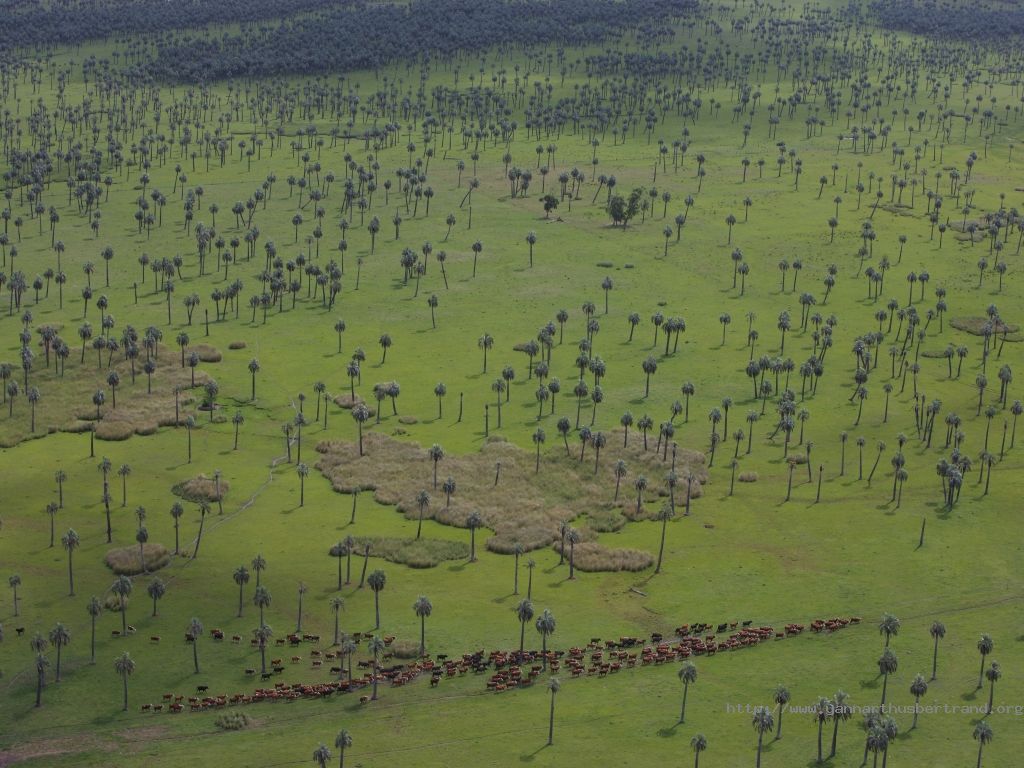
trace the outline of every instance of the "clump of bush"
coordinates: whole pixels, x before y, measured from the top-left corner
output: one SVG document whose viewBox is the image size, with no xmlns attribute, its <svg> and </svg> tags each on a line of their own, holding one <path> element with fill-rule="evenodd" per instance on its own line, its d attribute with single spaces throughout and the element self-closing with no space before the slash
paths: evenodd
<svg viewBox="0 0 1024 768">
<path fill-rule="evenodd" d="M 144 573 L 140 556 L 140 551 L 137 545 L 117 548 L 109 550 L 104 557 L 105 564 L 117 575 L 136 575 Z M 148 542 L 143 545 L 143 552 L 145 560 L 145 572 L 153 572 L 159 570 L 168 565 L 171 559 L 171 554 L 163 544 Z"/>
<path fill-rule="evenodd" d="M 354 553 L 362 553 L 365 549 L 366 543 L 370 545 L 370 555 L 382 558 L 390 562 L 406 565 L 413 568 L 427 568 L 434 567 L 445 561 L 469 559 L 469 544 L 461 541 L 449 541 L 434 539 L 405 539 L 385 537 L 355 537 Z M 328 552 L 333 556 L 337 556 L 338 548 L 336 544 Z"/>
<path fill-rule="evenodd" d="M 626 525 L 626 519 L 620 510 L 615 508 L 590 511 L 587 514 L 587 525 L 596 532 L 613 532 L 621 530 Z"/>
<path fill-rule="evenodd" d="M 174 494 L 189 501 L 197 503 L 201 501 L 214 502 L 221 500 L 226 496 L 230 486 L 228 482 L 222 478 L 218 482 L 214 479 L 201 474 L 196 477 L 175 485 L 171 489 Z"/>
<path fill-rule="evenodd" d="M 246 714 L 242 712 L 234 712 L 221 715 L 215 720 L 215 726 L 226 731 L 236 731 L 248 728 L 254 721 Z"/>
<path fill-rule="evenodd" d="M 641 571 L 651 566 L 654 562 L 654 558 L 651 554 L 644 551 L 633 549 L 615 549 L 607 548 L 596 542 L 583 542 L 575 544 L 573 555 L 576 570 L 587 572 Z M 554 544 L 555 551 L 560 551 L 560 541 Z M 570 548 L 567 543 L 565 550 L 566 558 L 570 553 Z"/>
<path fill-rule="evenodd" d="M 743 471 L 738 476 L 738 481 L 745 483 L 752 483 L 756 482 L 759 478 L 758 473 L 754 471 Z"/>
<path fill-rule="evenodd" d="M 419 657 L 419 645 L 417 641 L 399 639 L 392 642 L 390 646 L 390 651 L 395 658 L 402 659 L 413 659 Z"/>
</svg>

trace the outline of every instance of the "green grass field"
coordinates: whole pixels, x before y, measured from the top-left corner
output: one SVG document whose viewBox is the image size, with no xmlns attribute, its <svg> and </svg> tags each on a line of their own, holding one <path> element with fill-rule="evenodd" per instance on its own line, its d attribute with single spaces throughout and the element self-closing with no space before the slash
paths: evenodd
<svg viewBox="0 0 1024 768">
<path fill-rule="evenodd" d="M 24 392 L 0 412 L 0 576 L 0 765 L 177 765 L 189 758 L 225 765 L 308 764 L 313 749 L 345 727 L 355 742 L 345 755 L 354 765 L 689 764 L 691 736 L 707 736 L 704 765 L 753 765 L 757 739 L 747 707 L 770 704 L 774 686 L 785 683 L 797 708 L 844 689 L 857 708 L 878 705 L 879 616 L 890 611 L 902 620 L 888 702 L 909 707 L 914 674 L 930 675 L 933 620 L 945 622 L 938 676 L 922 702 L 945 711 L 894 715 L 901 730 L 887 757 L 895 765 L 963 766 L 977 760 L 974 726 L 990 689 L 976 691 L 979 635 L 989 633 L 1002 675 L 985 765 L 1008 766 L 1022 747 L 1024 562 L 1020 539 L 1021 448 L 1000 441 L 1015 419 L 998 401 L 1000 366 L 1017 372 L 1006 403 L 1017 400 L 1023 355 L 1013 332 L 987 362 L 983 407 L 992 403 L 990 484 L 977 480 L 988 420 L 978 409 L 983 337 L 953 328 L 995 306 L 1006 324 L 1020 324 L 1019 225 L 1007 234 L 1002 281 L 987 239 L 959 238 L 964 196 L 951 197 L 949 175 L 975 150 L 968 221 L 1021 204 L 1019 162 L 1009 149 L 1024 133 L 1016 112 L 990 132 L 955 127 L 939 159 L 928 146 L 919 161 L 926 190 L 940 189 L 951 227 L 932 238 L 920 185 L 913 207 L 890 204 L 891 148 L 852 152 L 842 106 L 835 123 L 807 82 L 806 100 L 769 135 L 768 111 L 759 103 L 745 147 L 733 87 L 699 90 L 704 106 L 696 122 L 668 112 L 646 140 L 642 125 L 625 143 L 566 134 L 481 145 L 471 211 L 461 205 L 473 167 L 472 150 L 438 137 L 429 165 L 430 213 L 406 211 L 401 192 L 378 189 L 364 223 L 351 211 L 342 288 L 333 309 L 301 292 L 250 323 L 268 239 L 286 261 L 306 251 L 315 224 L 309 207 L 292 241 L 299 194 L 285 183 L 303 164 L 287 147 L 304 123 L 285 124 L 282 145 L 248 164 L 235 147 L 252 125 L 236 118 L 227 164 L 181 159 L 179 146 L 148 175 L 168 199 L 161 226 L 140 235 L 132 215 L 141 190 L 138 168 L 116 172 L 96 238 L 56 174 L 43 201 L 57 208 L 67 283 L 36 303 L 31 289 L 22 300 L 33 327 L 54 326 L 72 349 L 63 378 L 47 367 L 35 332 L 31 381 L 41 392 L 34 433 Z M 520 593 L 533 557 L 533 606 L 558 618 L 551 646 L 562 650 L 594 639 L 671 632 L 681 623 L 745 621 L 776 627 L 836 616 L 862 616 L 861 625 L 698 658 L 684 724 L 676 724 L 682 691 L 677 662 L 576 679 L 560 674 L 553 747 L 546 747 L 549 697 L 543 685 L 494 695 L 474 673 L 430 687 L 426 676 L 362 705 L 357 696 L 240 706 L 254 720 L 248 729 L 227 732 L 214 724 L 221 712 L 143 713 L 166 693 L 249 693 L 262 683 L 243 672 L 261 661 L 247 642 L 258 622 L 250 581 L 242 619 L 232 572 L 261 552 L 273 601 L 265 619 L 280 639 L 296 627 L 300 583 L 305 584 L 303 630 L 333 639 L 332 597 L 344 597 L 343 632 L 373 632 L 374 594 L 351 583 L 338 592 L 332 546 L 347 536 L 413 538 L 418 524 L 409 494 L 429 490 L 425 539 L 469 543 L 469 530 L 432 519 L 445 503 L 424 453 L 385 461 L 375 439 L 364 461 L 380 460 L 378 488 L 399 488 L 405 514 L 363 492 L 351 525 L 351 495 L 338 493 L 314 466 L 320 441 L 355 442 L 358 430 L 348 410 L 329 403 L 327 427 L 312 421 L 318 381 L 332 399 L 350 391 L 346 366 L 357 346 L 367 353 L 357 393 L 372 405 L 374 383 L 398 381 L 397 417 L 386 399 L 364 429 L 424 448 L 442 445 L 441 479 L 461 465 L 453 501 L 508 520 L 565 509 L 598 544 L 657 555 L 662 524 L 650 518 L 597 534 L 588 521 L 615 513 L 613 464 L 622 454 L 621 414 L 652 417 L 651 456 L 629 459 L 619 506 L 635 506 L 634 479 L 644 466 L 648 517 L 665 503 L 668 464 L 652 456 L 658 430 L 687 381 L 696 389 L 671 438 L 681 448 L 709 454 L 712 410 L 730 397 L 729 424 L 700 497 L 668 523 L 662 572 L 579 572 L 574 580 L 546 544 L 520 561 Z M 369 570 L 385 570 L 380 632 L 418 642 L 417 596 L 431 597 L 427 650 L 446 654 L 519 647 L 512 556 L 487 550 L 492 527 L 476 536 L 477 561 L 451 560 L 416 569 L 370 556 Z M 107 611 L 97 621 L 96 665 L 89 664 L 89 596 L 104 596 L 115 577 L 102 561 L 110 546 L 134 546 L 135 508 L 144 506 L 149 540 L 173 548 L 172 486 L 218 470 L 230 489 L 206 517 L 199 557 L 179 556 L 157 574 L 168 586 L 155 617 L 145 592 L 150 576 L 136 577 L 126 616 L 138 633 L 114 639 L 122 617 Z M 755 354 L 804 361 L 815 352 L 811 331 L 798 328 L 804 291 L 816 296 L 814 311 L 837 320 L 816 394 L 801 398 L 798 370 L 789 384 L 810 416 L 794 433 L 789 456 L 802 456 L 813 441 L 811 465 L 787 463 L 773 393 L 754 429 L 751 454 L 741 438 L 738 471 L 757 472 L 757 482 L 730 484 L 733 432 L 762 407 L 746 374 L 748 320 L 758 332 Z M 896 326 L 886 333 L 858 423 L 852 348 L 892 297 L 907 306 L 909 271 L 931 276 L 908 289 L 922 321 L 943 287 L 949 309 L 917 344 L 917 389 L 942 404 L 930 449 L 915 427 L 912 377 L 898 378 L 883 420 Z M 116 352 L 117 409 L 91 347 L 79 363 L 85 262 L 94 262 L 93 293 L 107 295 L 118 338 L 127 324 L 164 332 L 151 394 Z M 252 221 L 261 231 L 256 257 L 200 277 L 193 228 L 216 202 L 218 234 L 242 238 L 230 210 L 273 172 L 279 181 Z M 608 367 L 592 429 L 609 437 L 594 476 L 592 445 L 579 467 L 580 439 L 574 429 L 567 458 L 556 420 L 576 416 L 577 341 L 587 333 L 582 304 L 596 304 L 593 351 Z M 310 158 L 338 176 L 328 195 L 318 265 L 336 258 L 346 154 L 368 165 L 362 140 L 331 145 L 327 118 L 316 123 L 325 145 Z M 174 425 L 174 383 L 187 383 L 174 338 L 183 331 L 223 357 L 198 366 L 197 378 L 219 384 L 215 418 L 197 409 L 202 389 L 183 392 L 181 417 L 196 415 L 188 463 L 188 430 Z M 527 357 L 516 350 L 564 308 L 570 315 L 549 366 L 563 390 L 540 419 Z M 620 193 L 652 185 L 672 199 L 623 229 L 612 227 L 591 174 L 593 153 Z M 782 740 L 765 742 L 764 766 L 815 764 L 817 728 L 810 713 L 786 713 Z M 962 416 L 963 450 L 974 461 L 955 506 L 946 508 L 935 465 L 948 456 L 942 419 L 952 411 Z M 29 219 L 15 190 L 11 204 L 24 219 L 15 264 L 29 279 L 57 265 L 48 224 Z M 50 667 L 38 710 L 30 636 L 60 621 L 71 630 L 59 684 Z M 578 166 L 587 175 L 578 198 L 544 217 L 536 144 L 558 144 L 546 190 L 558 194 L 558 174 Z M 887 136 L 914 166 L 917 111 L 937 114 L 922 86 Z M 185 260 L 170 305 L 137 261 L 140 254 Z M 323 682 L 304 647 L 267 649 L 287 665 L 272 682 Z M 287 462 L 283 425 L 294 417 L 305 392 L 302 460 L 311 467 L 301 506 L 296 454 Z M 402 280 L 401 250 L 446 250 L 447 289 L 433 257 L 418 287 Z M 0 356 L 21 383 L 19 310 L 0 312 Z M 865 737 L 858 714 L 840 727 L 836 765 L 860 766 Z M 984 93 L 1001 107 L 1020 98 L 1018 85 L 952 85 L 951 109 Z M 114 434 L 124 422 L 153 433 L 89 443 L 95 389 L 107 391 L 101 423 Z M 485 453 L 484 405 L 491 433 L 514 444 L 496 486 Z M 176 163 L 204 195 L 188 234 L 176 185 Z M 242 280 L 239 315 L 215 323 L 211 292 Z M 383 180 L 410 164 L 405 128 L 395 146 L 374 154 Z M 649 318 L 658 311 L 687 323 L 669 355 Z M 510 199 L 502 155 L 535 176 L 525 197 Z M 191 554 L 200 524 L 199 505 L 182 501 L 181 549 Z M 111 460 L 113 545 L 106 544 L 100 459 Z M 506 364 L 516 369 L 499 430 L 492 384 Z M 136 662 L 125 713 L 113 660 L 126 649 Z M 75 597 L 68 597 L 67 559 L 59 538 L 70 527 L 82 538 L 74 557 Z M 857 174 L 876 174 L 886 196 L 872 217 L 873 190 L 857 205 Z M 901 432 L 908 476 L 897 509 L 891 460 Z M 198 676 L 183 635 L 193 615 L 204 623 Z M 879 299 L 871 299 L 861 269 L 891 261 Z M 67 473 L 52 549 L 46 505 L 57 500 L 56 470 Z M 942 352 L 950 344 L 969 349 L 958 377 L 949 378 Z M 489 54 L 478 58 L 486 76 L 530 61 Z M 803 171 L 797 188 L 789 160 L 776 167 L 779 140 L 797 152 Z M 864 437 L 865 477 L 885 441 L 873 483 L 858 479 L 858 437 Z M 733 249 L 750 265 L 743 292 L 733 286 Z M 553 86 L 556 99 L 588 81 L 582 69 Z M 679 242 L 662 234 L 693 195 Z M 877 239 L 861 265 L 862 223 L 870 218 Z M 775 69 L 752 78 L 769 101 L 776 88 Z M 394 68 L 400 91 L 418 85 L 417 69 Z M 760 51 L 748 36 L 725 32 L 711 39 Z M 688 152 L 674 171 L 671 145 L 686 129 Z M 547 435 L 535 477 L 532 436 L 539 425 Z M 817 105 L 825 124 L 811 139 L 803 121 Z M 793 319 L 782 353 L 776 318 L 784 309 Z M 77 67 L 66 97 L 77 104 L 86 91 Z M 661 138 L 669 145 L 667 167 L 651 180 Z M 202 300 L 189 327 L 182 300 L 194 291 Z M 30 98 L 25 85 L 10 108 L 26 119 Z M 211 640 L 212 627 L 244 637 L 241 645 Z M 658 360 L 647 397 L 642 363 L 650 354 Z M 373 214 L 382 221 L 372 256 L 366 225 Z M 381 85 L 372 73 L 356 75 L 365 95 Z M 18 617 L 6 579 L 20 574 Z M 485 375 L 478 338 L 493 335 Z M 109 289 L 100 250 L 114 248 Z M 905 105 L 898 95 L 878 109 L 883 118 Z M 452 85 L 452 74 L 436 68 L 429 83 Z M 823 303 L 829 265 L 837 266 L 835 286 Z M 128 463 L 126 505 L 116 469 Z M 398 241 L 390 221 L 398 204 L 403 220 Z M 385 332 L 394 340 L 384 362 L 378 340 Z M 777 93 L 785 100 L 795 86 L 783 75 Z M 433 388 L 447 385 L 441 419 Z M 260 360 L 252 400 L 249 360 Z M 642 438 L 633 427 L 628 451 L 637 454 Z M 45 77 L 37 97 L 56 103 Z M 531 269 L 525 236 L 537 232 Z M 234 413 L 245 416 L 234 451 Z M 840 476 L 841 431 L 850 435 Z M 86 316 L 99 333 L 95 297 Z M 539 649 L 540 636 L 528 626 L 527 645 Z M 426 298 L 438 296 L 435 329 Z M 226 111 L 227 83 L 213 89 Z M 346 322 L 339 355 L 335 321 Z M 474 241 L 484 244 L 472 277 Z M 628 316 L 642 317 L 631 342 Z M 697 43 L 680 29 L 675 44 Z M 446 215 L 458 219 L 446 241 Z M 588 398 L 580 424 L 592 423 Z"/>
</svg>

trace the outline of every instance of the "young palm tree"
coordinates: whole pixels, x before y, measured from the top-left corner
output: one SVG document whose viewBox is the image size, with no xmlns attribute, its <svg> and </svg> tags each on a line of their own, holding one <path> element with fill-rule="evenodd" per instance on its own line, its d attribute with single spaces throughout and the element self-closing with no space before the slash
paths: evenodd
<svg viewBox="0 0 1024 768">
<path fill-rule="evenodd" d="M 339 768 L 344 768 L 345 749 L 352 747 L 353 740 L 349 731 L 344 729 L 340 730 L 335 739 L 335 748 L 339 750 Z"/>
<path fill-rule="evenodd" d="M 937 657 L 939 642 L 946 634 L 946 626 L 940 621 L 935 621 L 931 626 L 929 631 L 934 641 L 933 652 L 933 666 L 931 680 L 933 681 L 937 679 Z"/>
<path fill-rule="evenodd" d="M 979 671 L 979 676 L 976 688 L 980 690 L 983 686 L 982 681 L 983 677 L 986 657 L 991 653 L 994 647 L 994 640 L 987 634 L 982 634 L 977 643 L 978 650 L 981 656 L 981 665 Z"/>
<path fill-rule="evenodd" d="M 699 768 L 699 764 L 700 754 L 707 749 L 707 738 L 702 734 L 697 734 L 690 740 L 691 748 L 693 749 L 695 757 L 694 768 Z"/>
<path fill-rule="evenodd" d="M 265 586 L 257 584 L 253 597 L 253 602 L 260 612 L 260 625 L 264 625 L 264 612 L 271 604 L 272 600 L 272 596 Z"/>
<path fill-rule="evenodd" d="M 134 672 L 136 668 L 136 663 L 131 658 L 128 651 L 124 651 L 114 662 L 114 671 L 122 678 L 123 686 L 123 711 L 128 712 L 128 679 Z"/>
<path fill-rule="evenodd" d="M 386 583 L 386 576 L 384 571 L 377 569 L 368 576 L 367 582 L 374 594 L 375 612 L 375 629 L 380 629 L 380 624 L 379 595 L 384 588 Z"/>
<path fill-rule="evenodd" d="M 754 711 L 752 718 L 752 725 L 758 736 L 756 764 L 756 768 L 760 768 L 761 762 L 761 755 L 764 735 L 772 731 L 774 724 L 774 719 L 769 708 L 764 706 L 757 706 Z"/>
<path fill-rule="evenodd" d="M 560 682 L 557 678 L 553 677 L 549 679 L 547 686 L 551 694 L 549 721 L 549 725 L 548 746 L 553 745 L 554 715 L 555 711 L 555 697 L 560 689 Z"/>
<path fill-rule="evenodd" d="M 200 674 L 200 667 L 198 657 L 198 651 L 199 639 L 204 633 L 204 626 L 198 618 L 192 617 L 186 629 L 186 635 L 192 638 L 191 643 L 193 651 L 194 674 Z"/>
<path fill-rule="evenodd" d="M 685 722 L 685 714 L 688 689 L 689 685 L 697 680 L 697 670 L 695 665 L 691 662 L 685 662 L 679 670 L 677 674 L 684 687 L 684 691 L 679 720 L 680 724 Z"/>
<path fill-rule="evenodd" d="M 332 755 L 328 747 L 321 743 L 313 753 L 312 758 L 314 762 L 318 764 L 322 768 L 326 768 L 328 761 L 331 759 Z"/>
<path fill-rule="evenodd" d="M 96 621 L 103 609 L 103 605 L 97 597 L 93 596 L 87 604 L 86 609 L 91 618 L 90 662 L 95 664 L 95 639 Z"/>
<path fill-rule="evenodd" d="M 256 574 L 256 587 L 260 586 L 261 580 L 261 572 L 266 569 L 267 563 L 261 554 L 258 553 L 251 562 L 252 571 Z"/>
<path fill-rule="evenodd" d="M 421 657 L 425 654 L 425 621 L 432 613 L 432 604 L 428 597 L 422 595 L 418 597 L 413 606 L 414 613 L 420 619 L 421 625 L 420 652 Z"/>
<path fill-rule="evenodd" d="M 833 712 L 832 705 L 832 701 L 827 697 L 819 697 L 812 708 L 815 720 L 818 726 L 817 741 L 817 756 L 816 763 L 823 763 L 823 730 L 824 726 L 832 717 Z"/>
<path fill-rule="evenodd" d="M 994 736 L 992 728 L 987 720 L 980 720 L 975 726 L 973 733 L 973 738 L 977 741 L 979 745 L 977 763 L 977 768 L 981 768 L 983 751 L 984 747 L 992 741 Z"/>
</svg>

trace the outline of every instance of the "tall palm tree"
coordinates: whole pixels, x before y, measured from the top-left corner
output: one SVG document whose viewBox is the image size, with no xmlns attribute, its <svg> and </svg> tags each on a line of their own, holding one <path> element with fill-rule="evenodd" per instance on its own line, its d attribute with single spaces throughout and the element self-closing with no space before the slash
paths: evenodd
<svg viewBox="0 0 1024 768">
<path fill-rule="evenodd" d="M 919 703 L 920 699 L 927 693 L 928 688 L 928 684 L 920 673 L 915 677 L 910 686 L 910 693 L 915 698 L 914 715 L 911 730 L 916 729 L 920 710 Z"/>
<path fill-rule="evenodd" d="M 783 684 L 778 684 L 775 689 L 773 695 L 773 700 L 778 707 L 778 715 L 777 728 L 775 738 L 777 740 L 781 738 L 782 722 L 782 717 L 786 706 L 791 699 L 791 695 L 788 689 Z"/>
<path fill-rule="evenodd" d="M 261 580 L 261 572 L 266 569 L 267 563 L 261 554 L 258 553 L 251 562 L 252 571 L 256 574 L 256 587 L 260 586 Z"/>
<path fill-rule="evenodd" d="M 334 617 L 334 638 L 333 645 L 338 646 L 340 643 L 339 621 L 341 611 L 344 607 L 345 603 L 345 599 L 339 596 L 335 596 L 330 599 L 330 604 Z"/>
<path fill-rule="evenodd" d="M 178 502 L 174 502 L 169 510 L 174 522 L 175 540 L 175 548 L 174 553 L 175 555 L 179 554 L 179 520 L 184 513 L 184 507 Z"/>
<path fill-rule="evenodd" d="M 121 676 L 123 684 L 123 711 L 128 711 L 128 679 L 134 672 L 136 668 L 136 663 L 132 660 L 128 651 L 123 651 L 121 655 L 114 661 L 114 669 L 117 674 Z"/>
<path fill-rule="evenodd" d="M 379 595 L 386 585 L 386 575 L 383 570 L 378 569 L 372 572 L 368 577 L 367 582 L 374 594 L 375 612 L 375 629 L 380 629 L 380 623 Z"/>
<path fill-rule="evenodd" d="M 554 715 L 555 711 L 555 697 L 561 688 L 559 678 L 553 677 L 549 679 L 547 686 L 551 694 L 549 720 L 549 725 L 548 746 L 553 745 Z"/>
<path fill-rule="evenodd" d="M 993 661 L 985 672 L 985 677 L 990 683 L 990 694 L 986 714 L 989 715 L 993 713 L 994 688 L 995 684 L 1001 677 L 1001 668 L 998 662 Z M 59 648 L 58 650 L 58 680 L 59 678 Z M 51 642 L 53 642 L 52 634 L 51 636 Z"/>
<path fill-rule="evenodd" d="M 547 641 L 548 637 L 555 633 L 556 625 L 556 621 L 554 616 L 549 609 L 545 608 L 537 619 L 535 625 L 542 638 L 542 661 L 543 669 L 547 670 Z"/>
<path fill-rule="evenodd" d="M 929 631 L 934 641 L 933 654 L 933 666 L 931 680 L 936 680 L 937 670 L 937 657 L 939 642 L 946 634 L 946 626 L 940 621 L 935 621 L 931 626 Z"/>
<path fill-rule="evenodd" d="M 471 543 L 469 562 L 476 562 L 477 559 L 475 553 L 475 535 L 476 529 L 482 525 L 482 518 L 478 511 L 472 511 L 467 518 L 466 524 L 470 531 L 471 537 Z"/>
<path fill-rule="evenodd" d="M 192 617 L 186 629 L 186 635 L 192 638 L 191 643 L 193 650 L 194 674 L 200 674 L 200 667 L 198 657 L 198 651 L 199 639 L 204 633 L 204 626 L 198 618 Z"/>
<path fill-rule="evenodd" d="M 41 700 L 42 690 L 45 680 L 45 669 L 50 666 L 49 661 L 41 650 L 37 650 L 35 664 L 37 676 L 37 686 L 35 707 L 41 707 Z"/>
<path fill-rule="evenodd" d="M 339 750 L 339 768 L 344 768 L 344 762 L 345 750 L 352 746 L 353 740 L 349 731 L 342 729 L 337 735 L 334 742 L 335 748 Z"/>
<path fill-rule="evenodd" d="M 56 650 L 57 654 L 55 672 L 55 682 L 61 682 L 61 669 L 62 651 L 63 647 L 69 644 L 71 639 L 70 631 L 59 621 L 49 633 L 48 637 L 50 642 Z"/>
<path fill-rule="evenodd" d="M 879 670 L 879 674 L 883 676 L 883 688 L 881 696 L 881 705 L 884 706 L 886 697 L 888 677 L 897 670 L 898 664 L 896 655 L 891 649 L 885 648 L 877 663 Z"/>
<path fill-rule="evenodd" d="M 244 586 L 250 581 L 250 575 L 248 569 L 243 565 L 239 565 L 233 573 L 233 579 L 239 588 L 238 611 L 237 616 L 241 618 L 243 614 L 244 594 Z"/>
<path fill-rule="evenodd" d="M 973 733 L 973 738 L 977 741 L 979 745 L 977 763 L 977 768 L 981 768 L 982 764 L 982 756 L 984 747 L 992 741 L 994 734 L 988 720 L 980 720 L 975 726 Z"/>
<path fill-rule="evenodd" d="M 707 738 L 702 734 L 697 734 L 691 738 L 690 744 L 695 756 L 694 768 L 699 768 L 699 764 L 700 754 L 707 749 Z"/>
<path fill-rule="evenodd" d="M 424 489 L 416 495 L 416 501 L 419 513 L 417 526 L 416 539 L 420 539 L 422 530 L 422 524 L 426 508 L 428 507 L 430 500 L 430 496 Z"/>
<path fill-rule="evenodd" d="M 95 652 L 96 620 L 102 612 L 103 606 L 101 602 L 97 597 L 92 596 L 85 607 L 91 618 L 90 663 L 95 663 Z"/>
<path fill-rule="evenodd" d="M 688 690 L 689 685 L 697 680 L 697 670 L 695 665 L 691 662 L 687 661 L 682 665 L 677 674 L 684 687 L 684 691 L 679 719 L 679 723 L 685 723 L 685 713 Z"/>
<path fill-rule="evenodd" d="M 19 574 L 14 574 L 8 577 L 8 585 L 12 589 L 13 597 L 13 602 L 14 616 L 19 617 L 19 603 L 18 588 L 22 585 L 22 580 Z"/>
<path fill-rule="evenodd" d="M 658 518 L 662 524 L 658 558 L 655 570 L 655 574 L 660 573 L 663 557 L 666 536 L 667 522 L 675 515 L 671 504 L 663 504 L 658 514 Z"/>
<path fill-rule="evenodd" d="M 752 726 L 758 735 L 756 765 L 756 768 L 760 768 L 761 762 L 761 756 L 764 734 L 772 731 L 774 724 L 774 720 L 771 712 L 769 708 L 764 706 L 757 706 L 754 711 L 752 718 Z"/>
<path fill-rule="evenodd" d="M 521 658 L 524 652 L 525 632 L 526 623 L 532 620 L 534 615 L 533 603 L 528 599 L 524 599 L 519 602 L 516 608 L 517 617 L 520 622 L 521 628 L 519 654 Z"/>
<path fill-rule="evenodd" d="M 155 577 L 147 587 L 147 593 L 152 600 L 153 604 L 152 616 L 157 616 L 157 602 L 166 594 L 166 586 L 159 577 Z"/>
<path fill-rule="evenodd" d="M 816 763 L 823 763 L 823 730 L 824 726 L 833 716 L 832 701 L 827 697 L 819 697 L 812 708 L 815 720 L 818 726 L 817 739 L 817 756 Z"/>
<path fill-rule="evenodd" d="M 428 597 L 422 595 L 418 597 L 413 606 L 414 613 L 420 619 L 421 625 L 420 652 L 421 657 L 425 654 L 425 621 L 432 613 L 432 604 Z"/>
<path fill-rule="evenodd" d="M 304 594 L 308 591 L 308 587 L 301 581 L 300 581 L 297 588 L 298 594 L 298 606 L 296 634 L 303 632 L 302 631 L 303 601 Z"/>
<path fill-rule="evenodd" d="M 838 690 L 833 697 L 832 702 L 832 708 L 833 730 L 830 753 L 829 757 L 834 757 L 836 753 L 839 725 L 853 716 L 853 709 L 849 702 L 849 696 L 844 690 Z"/>
<path fill-rule="evenodd" d="M 257 642 L 261 657 L 261 672 L 266 675 L 266 649 L 269 642 L 273 636 L 273 632 L 271 627 L 261 622 L 261 625 L 252 632 Z"/>
<path fill-rule="evenodd" d="M 378 689 L 379 665 L 380 657 L 386 647 L 385 643 L 378 635 L 374 635 L 368 644 L 368 649 L 373 659 L 373 689 L 372 700 L 377 700 Z"/>
<path fill-rule="evenodd" d="M 977 643 L 977 648 L 981 656 L 981 665 L 979 671 L 979 676 L 977 685 L 977 689 L 981 689 L 983 685 L 982 681 L 983 677 L 986 657 L 991 653 L 994 647 L 994 640 L 987 634 L 982 634 Z"/>
<path fill-rule="evenodd" d="M 271 605 L 272 599 L 271 594 L 267 588 L 261 585 L 257 585 L 254 592 L 253 598 L 253 602 L 260 612 L 260 625 L 264 625 L 264 611 Z"/>
<path fill-rule="evenodd" d="M 349 682 L 352 683 L 352 656 L 358 649 L 357 645 L 350 635 L 345 635 L 340 643 L 338 652 L 339 656 L 347 658 L 348 678 Z M 344 672 L 344 665 L 339 671 L 339 680 Z"/>
<path fill-rule="evenodd" d="M 118 599 L 118 608 L 122 617 L 122 637 L 127 636 L 127 624 L 126 615 L 128 600 L 128 596 L 132 593 L 133 585 L 131 578 L 125 575 L 121 575 L 115 581 L 109 589 Z"/>
<path fill-rule="evenodd" d="M 72 556 L 75 549 L 79 548 L 80 544 L 80 537 L 74 529 L 69 529 L 61 538 L 63 548 L 67 551 L 68 560 L 69 596 L 74 596 L 74 580 Z"/>
<path fill-rule="evenodd" d="M 878 758 L 879 753 L 886 752 L 888 748 L 889 742 L 888 735 L 884 727 L 880 724 L 875 724 L 868 731 L 866 739 L 866 751 L 870 751 L 874 756 L 873 766 L 877 766 Z"/>
</svg>

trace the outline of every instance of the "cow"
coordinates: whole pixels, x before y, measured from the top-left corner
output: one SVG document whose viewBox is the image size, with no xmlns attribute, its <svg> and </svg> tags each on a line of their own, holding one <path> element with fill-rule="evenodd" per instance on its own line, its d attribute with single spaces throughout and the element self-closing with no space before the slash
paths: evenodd
<svg viewBox="0 0 1024 768">
<path fill-rule="evenodd" d="M 208 691 L 208 685 L 197 685 L 196 688 L 196 693 L 204 693 Z"/>
<path fill-rule="evenodd" d="M 160 636 L 150 636 L 150 641 L 154 643 L 159 643 L 161 639 Z"/>
</svg>

